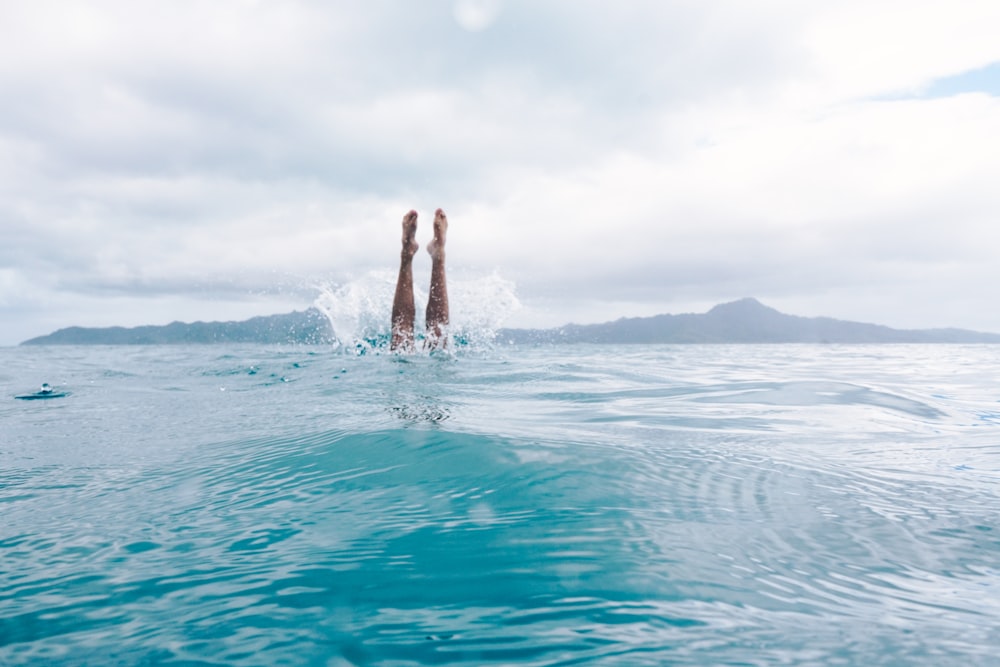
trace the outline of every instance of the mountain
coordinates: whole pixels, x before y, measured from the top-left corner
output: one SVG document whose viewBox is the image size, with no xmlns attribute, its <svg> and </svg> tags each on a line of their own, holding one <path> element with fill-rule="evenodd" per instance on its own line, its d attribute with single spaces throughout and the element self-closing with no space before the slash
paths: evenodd
<svg viewBox="0 0 1000 667">
<path fill-rule="evenodd" d="M 808 318 L 784 314 L 750 297 L 716 306 L 704 314 L 659 315 L 641 318 L 623 318 L 613 322 L 589 325 L 570 324 L 559 328 L 542 330 L 504 329 L 497 333 L 499 342 L 522 343 L 601 343 L 616 344 L 641 343 L 1000 343 L 1000 335 L 955 329 L 899 330 L 879 325 L 838 320 L 826 317 Z M 259 343 L 329 344 L 333 342 L 333 332 L 327 318 L 317 309 L 311 308 L 302 312 L 253 318 L 242 322 L 176 322 L 163 326 L 92 328 L 72 327 L 26 341 L 21 345 L 84 344 L 132 345 L 137 344 Z"/>
<path fill-rule="evenodd" d="M 784 314 L 750 297 L 736 301 L 718 305 L 703 314 L 660 315 L 641 318 L 623 318 L 613 322 L 589 325 L 569 325 L 555 329 L 539 330 L 503 329 L 498 337 L 504 342 L 523 343 L 557 342 L 572 343 L 791 343 L 1000 343 L 1000 335 L 955 329 L 899 330 L 879 325 L 838 320 L 826 317 L 808 318 Z"/>
<path fill-rule="evenodd" d="M 61 329 L 51 334 L 24 341 L 21 345 L 46 345 L 65 344 L 78 345 L 95 344 L 118 345 L 231 343 L 254 343 L 277 344 L 289 343 L 312 344 L 328 344 L 333 342 L 332 330 L 328 319 L 318 309 L 310 308 L 305 311 L 277 315 L 256 317 L 240 322 L 203 322 L 187 323 L 175 322 L 162 326 L 92 328 L 72 327 Z"/>
</svg>

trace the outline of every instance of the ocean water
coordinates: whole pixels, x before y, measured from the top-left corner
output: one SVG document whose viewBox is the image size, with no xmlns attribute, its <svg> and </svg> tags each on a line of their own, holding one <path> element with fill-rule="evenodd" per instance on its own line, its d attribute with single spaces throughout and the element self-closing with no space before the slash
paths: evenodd
<svg viewBox="0 0 1000 667">
<path fill-rule="evenodd" d="M 0 665 L 994 665 L 1000 648 L 1000 346 L 589 346 L 522 347 L 475 346 L 436 356 L 353 355 L 322 347 L 66 347 L 0 348 Z M 14 400 L 45 381 L 70 394 L 62 399 Z"/>
</svg>

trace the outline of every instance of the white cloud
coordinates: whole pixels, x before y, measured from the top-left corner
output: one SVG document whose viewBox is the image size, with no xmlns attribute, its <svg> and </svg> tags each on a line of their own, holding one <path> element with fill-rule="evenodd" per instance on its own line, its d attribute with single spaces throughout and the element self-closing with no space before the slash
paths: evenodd
<svg viewBox="0 0 1000 667">
<path fill-rule="evenodd" d="M 206 310 L 244 312 L 259 297 L 261 309 L 308 298 L 308 285 L 320 279 L 343 281 L 395 262 L 399 217 L 412 206 L 421 211 L 423 241 L 434 207 L 445 206 L 453 222 L 450 261 L 471 273 L 496 271 L 520 284 L 524 321 L 585 320 L 695 307 L 747 295 L 811 312 L 913 326 L 955 325 L 1000 330 L 991 292 L 1000 275 L 992 260 L 1000 204 L 991 175 L 1000 173 L 999 99 L 982 92 L 929 100 L 921 95 L 936 81 L 1000 61 L 1000 7 L 993 2 L 704 2 L 527 2 L 480 0 L 345 5 L 314 2 L 41 2 L 0 5 L 0 232 L 0 309 L 20 323 L 0 336 L 7 345 L 47 327 L 110 322 L 126 312 L 132 320 L 192 319 Z"/>
<path fill-rule="evenodd" d="M 997 61 L 1000 53 L 995 42 L 995 32 L 1000 23 L 1000 5 L 989 0 L 958 0 L 945 6 L 935 0 L 824 3 L 805 25 L 801 36 L 811 52 L 818 76 L 808 87 L 821 99 L 833 102 L 845 99 L 918 91 L 935 79 L 978 68 Z"/>
<path fill-rule="evenodd" d="M 495 21 L 501 10 L 500 0 L 457 0 L 454 4 L 454 16 L 458 24 L 465 29 L 474 32 L 478 32 L 487 28 Z"/>
</svg>

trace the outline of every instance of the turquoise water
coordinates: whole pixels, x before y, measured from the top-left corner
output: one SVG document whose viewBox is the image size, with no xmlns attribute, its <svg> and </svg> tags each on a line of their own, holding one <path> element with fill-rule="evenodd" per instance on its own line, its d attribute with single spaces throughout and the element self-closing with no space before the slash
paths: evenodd
<svg viewBox="0 0 1000 667">
<path fill-rule="evenodd" d="M 326 348 L 208 347 L 0 348 L 0 665 L 989 665 L 1000 649 L 1000 348 L 987 346 L 670 346 L 506 348 L 439 357 L 344 356 Z M 15 401 L 45 381 L 71 395 L 51 400 Z"/>
</svg>

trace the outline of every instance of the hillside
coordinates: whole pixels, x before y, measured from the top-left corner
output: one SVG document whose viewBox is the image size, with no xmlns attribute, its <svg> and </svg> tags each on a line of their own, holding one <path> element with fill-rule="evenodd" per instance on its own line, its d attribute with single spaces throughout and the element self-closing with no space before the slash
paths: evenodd
<svg viewBox="0 0 1000 667">
<path fill-rule="evenodd" d="M 503 329 L 498 334 L 498 341 L 523 344 L 546 343 L 606 343 L 610 344 L 651 343 L 691 344 L 708 343 L 1000 343 L 1000 335 L 955 329 L 899 330 L 880 325 L 839 320 L 827 317 L 806 318 L 782 313 L 750 297 L 716 306 L 704 314 L 667 314 L 641 318 L 623 318 L 612 322 L 588 325 L 571 324 L 553 329 Z M 241 343 L 276 344 L 331 344 L 335 338 L 328 320 L 320 311 L 311 308 L 302 312 L 253 318 L 242 322 L 174 323 L 162 326 L 92 328 L 72 327 L 25 341 L 21 345 L 92 344 L 119 345 Z"/>
<path fill-rule="evenodd" d="M 660 315 L 641 318 L 623 318 L 613 322 L 588 325 L 571 324 L 556 329 L 534 330 L 507 329 L 501 332 L 501 339 L 513 343 L 545 342 L 626 344 L 631 343 L 939 343 L 1000 343 L 1000 335 L 955 329 L 899 330 L 879 325 L 839 320 L 827 317 L 806 318 L 782 313 L 750 297 L 736 301 L 718 305 L 703 314 Z"/>
</svg>

